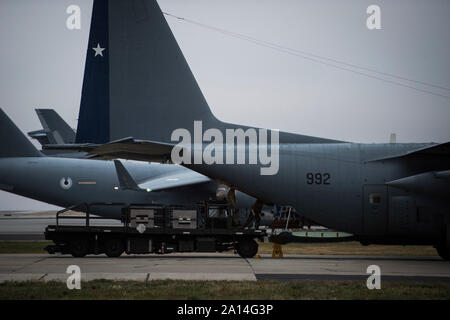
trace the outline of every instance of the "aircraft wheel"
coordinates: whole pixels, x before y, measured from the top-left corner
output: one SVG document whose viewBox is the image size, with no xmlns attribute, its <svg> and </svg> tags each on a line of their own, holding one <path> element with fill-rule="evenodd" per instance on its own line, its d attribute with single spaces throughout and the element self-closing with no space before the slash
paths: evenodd
<svg viewBox="0 0 450 320">
<path fill-rule="evenodd" d="M 442 245 L 437 245 L 436 248 L 437 252 L 441 258 L 447 261 L 450 261 L 450 248 L 449 248 L 445 245 L 440 244 Z"/>
<path fill-rule="evenodd" d="M 123 242 L 119 239 L 111 239 L 105 242 L 105 254 L 109 257 L 117 257 L 121 256 L 125 249 L 124 246 Z"/>
<path fill-rule="evenodd" d="M 87 255 L 88 251 L 88 242 L 85 240 L 72 240 L 69 244 L 69 248 L 70 252 L 73 257 L 83 257 Z"/>
<path fill-rule="evenodd" d="M 246 258 L 251 258 L 255 256 L 257 254 L 258 250 L 258 245 L 256 241 L 252 239 L 244 239 L 246 240 L 239 241 L 236 247 L 237 252 L 241 257 Z"/>
</svg>

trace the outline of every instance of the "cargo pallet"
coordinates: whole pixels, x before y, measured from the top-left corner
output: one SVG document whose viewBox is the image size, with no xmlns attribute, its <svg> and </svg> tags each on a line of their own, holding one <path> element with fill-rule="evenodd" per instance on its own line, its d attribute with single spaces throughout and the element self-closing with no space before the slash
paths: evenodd
<svg viewBox="0 0 450 320">
<path fill-rule="evenodd" d="M 266 235 L 263 230 L 251 229 L 233 226 L 231 208 L 228 204 L 210 203 L 188 206 L 171 206 L 140 204 L 131 204 L 133 205 L 97 203 L 93 204 L 83 204 L 70 207 L 56 213 L 56 225 L 47 226 L 45 232 L 45 240 L 51 240 L 56 244 L 45 247 L 50 254 L 58 253 L 69 254 L 75 257 L 83 257 L 89 254 L 105 254 L 109 257 L 120 257 L 123 253 L 130 254 L 144 254 L 153 253 L 164 254 L 174 252 L 221 252 L 234 249 L 240 256 L 247 258 L 255 256 L 258 250 L 258 244 L 255 239 L 263 240 Z M 90 224 L 92 219 L 100 220 L 108 218 L 91 217 L 91 207 L 97 205 L 122 206 L 122 226 L 94 226 Z M 85 225 L 61 225 L 61 219 L 85 219 Z M 82 208 L 86 216 L 61 216 L 65 212 Z M 217 216 L 211 216 L 212 212 Z"/>
</svg>

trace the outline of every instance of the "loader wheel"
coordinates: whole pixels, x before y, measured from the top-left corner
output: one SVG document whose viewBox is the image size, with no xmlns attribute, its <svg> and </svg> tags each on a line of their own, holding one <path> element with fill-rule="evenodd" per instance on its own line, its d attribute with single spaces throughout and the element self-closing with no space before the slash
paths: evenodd
<svg viewBox="0 0 450 320">
<path fill-rule="evenodd" d="M 245 258 L 250 258 L 254 257 L 257 253 L 258 249 L 258 245 L 256 241 L 252 239 L 244 239 L 246 240 L 239 241 L 236 246 L 237 253 L 242 257 Z"/>
<path fill-rule="evenodd" d="M 450 248 L 449 248 L 445 245 L 439 244 L 441 245 L 437 245 L 436 248 L 437 252 L 441 258 L 447 261 L 450 261 Z"/>
<path fill-rule="evenodd" d="M 122 241 L 118 239 L 111 239 L 105 242 L 105 254 L 109 257 L 117 257 L 121 256 L 125 249 Z"/>
<path fill-rule="evenodd" d="M 69 244 L 69 250 L 72 256 L 75 257 L 85 257 L 88 252 L 88 242 L 85 240 L 72 240 Z"/>
</svg>

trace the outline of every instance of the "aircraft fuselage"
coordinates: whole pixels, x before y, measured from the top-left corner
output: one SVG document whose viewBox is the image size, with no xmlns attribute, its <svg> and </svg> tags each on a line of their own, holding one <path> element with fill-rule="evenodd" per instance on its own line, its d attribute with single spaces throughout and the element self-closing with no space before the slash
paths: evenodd
<svg viewBox="0 0 450 320">
<path fill-rule="evenodd" d="M 112 161 L 90 160 L 44 157 L 26 157 L 22 158 L 0 158 L 0 189 L 12 193 L 63 207 L 84 203 L 147 203 L 170 204 L 192 204 L 211 199 L 216 196 L 217 183 L 213 181 L 201 184 L 154 192 L 143 192 L 120 189 L 116 171 Z M 143 181 L 169 173 L 181 172 L 188 169 L 171 165 L 136 163 L 125 163 L 126 168 L 138 182 Z M 110 218 L 120 218 L 120 208 L 100 207 L 93 208 L 92 212 Z"/>
<path fill-rule="evenodd" d="M 299 213 L 318 223 L 338 230 L 352 233 L 371 242 L 402 243 L 414 243 L 435 242 L 442 236 L 441 232 L 450 211 L 450 188 L 445 189 L 443 194 L 424 194 L 388 185 L 390 181 L 426 172 L 444 170 L 448 168 L 449 158 L 420 156 L 414 157 L 396 157 L 400 154 L 434 144 L 368 144 L 346 143 L 315 143 L 311 144 L 279 144 L 279 172 L 274 175 L 260 175 L 260 165 L 222 165 L 190 164 L 185 166 L 206 175 L 225 181 L 238 189 L 266 202 L 293 206 Z"/>
</svg>

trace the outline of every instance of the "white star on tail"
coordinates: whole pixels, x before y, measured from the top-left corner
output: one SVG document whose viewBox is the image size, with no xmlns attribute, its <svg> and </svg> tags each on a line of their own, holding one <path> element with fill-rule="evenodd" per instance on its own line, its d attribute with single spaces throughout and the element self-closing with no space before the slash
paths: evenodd
<svg viewBox="0 0 450 320">
<path fill-rule="evenodd" d="M 92 48 L 95 52 L 95 56 L 99 55 L 103 57 L 103 53 L 102 53 L 105 49 L 106 48 L 101 48 L 99 43 L 98 42 L 97 47 Z"/>
</svg>

